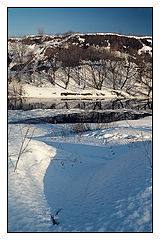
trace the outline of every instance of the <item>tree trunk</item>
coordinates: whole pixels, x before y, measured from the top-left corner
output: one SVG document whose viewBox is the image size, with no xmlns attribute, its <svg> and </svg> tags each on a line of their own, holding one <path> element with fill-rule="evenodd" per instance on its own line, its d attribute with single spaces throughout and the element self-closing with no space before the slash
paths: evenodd
<svg viewBox="0 0 160 240">
<path fill-rule="evenodd" d="M 67 89 L 69 84 L 70 74 L 69 75 L 68 73 L 67 78 L 65 89 Z"/>
</svg>

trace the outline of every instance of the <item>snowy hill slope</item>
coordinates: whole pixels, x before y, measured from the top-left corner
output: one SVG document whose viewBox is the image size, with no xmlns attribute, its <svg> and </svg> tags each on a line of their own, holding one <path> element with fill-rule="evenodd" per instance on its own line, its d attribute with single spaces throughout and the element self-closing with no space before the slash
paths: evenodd
<svg viewBox="0 0 160 240">
<path fill-rule="evenodd" d="M 14 53 L 13 49 L 16 44 L 19 43 L 23 43 L 29 51 L 33 50 L 36 54 L 37 58 L 40 56 L 41 60 L 44 54 L 44 50 L 49 47 L 67 47 L 71 44 L 76 45 L 83 48 L 87 48 L 90 46 L 100 47 L 104 47 L 109 49 L 112 51 L 118 51 L 122 53 L 126 53 L 133 54 L 132 49 L 142 54 L 142 52 L 152 54 L 152 37 L 150 36 L 131 36 L 115 34 L 107 33 L 98 33 L 94 34 L 93 33 L 89 34 L 81 34 L 59 35 L 49 35 L 35 36 L 37 35 L 29 36 L 30 35 L 23 37 L 25 38 L 9 38 L 8 41 L 8 45 L 9 55 L 10 57 Z"/>
<path fill-rule="evenodd" d="M 151 77 L 152 79 L 152 38 L 148 37 L 126 36 L 117 34 L 101 33 L 95 34 L 84 34 L 54 35 L 26 36 L 23 38 L 8 38 L 8 59 L 9 95 L 14 96 L 17 92 L 18 95 L 27 97 L 30 96 L 34 97 L 45 96 L 46 92 L 38 89 L 39 87 L 52 89 L 46 93 L 51 97 L 55 97 L 51 92 L 64 92 L 69 89 L 71 94 L 87 90 L 104 90 L 106 97 L 111 94 L 111 89 L 122 91 L 122 95 L 127 94 L 134 96 L 142 95 L 145 96 L 150 95 L 152 87 Z M 38 94 L 34 94 L 30 88 L 26 86 L 26 84 L 34 87 Z"/>
</svg>

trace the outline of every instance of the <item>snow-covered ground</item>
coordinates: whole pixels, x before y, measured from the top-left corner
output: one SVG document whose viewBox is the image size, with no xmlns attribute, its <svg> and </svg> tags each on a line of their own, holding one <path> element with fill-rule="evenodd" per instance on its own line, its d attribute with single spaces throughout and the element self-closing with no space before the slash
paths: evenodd
<svg viewBox="0 0 160 240">
<path fill-rule="evenodd" d="M 60 78 L 54 87 L 51 83 L 46 83 L 46 81 L 42 82 L 44 83 L 40 85 L 33 84 L 35 85 L 28 84 L 24 84 L 20 85 L 20 84 L 16 82 L 12 82 L 8 87 L 9 87 L 9 97 L 19 97 L 19 95 L 15 96 L 13 92 L 15 88 L 18 93 L 22 87 L 22 97 L 27 98 L 36 98 L 49 99 L 47 98 L 54 99 L 76 99 L 74 100 L 81 99 L 94 99 L 112 99 L 117 98 L 117 94 L 115 92 L 121 94 L 121 97 L 132 98 L 129 94 L 124 91 L 120 90 L 112 91 L 114 90 L 110 87 L 105 87 L 101 90 L 99 90 L 89 87 L 84 90 L 77 85 L 73 79 L 71 79 L 69 85 L 68 89 L 64 89 L 64 82 L 60 81 Z M 144 96 L 139 96 L 139 98 L 144 98 Z"/>
<path fill-rule="evenodd" d="M 152 232 L 152 170 L 151 166 L 152 148 L 152 117 L 147 117 L 143 119 L 124 121 L 102 125 L 100 130 L 98 124 L 91 124 L 91 130 L 86 132 L 78 133 L 72 133 L 73 125 L 69 124 L 59 125 L 46 124 L 28 125 L 9 124 L 8 131 L 8 150 L 9 154 L 8 163 L 8 231 L 11 232 Z M 16 111 L 9 111 L 9 120 L 13 119 L 19 119 L 21 114 Z M 14 167 L 17 160 L 20 149 L 24 151 L 20 157 L 16 171 L 14 173 Z M 31 115 L 32 111 L 26 111 L 22 113 L 26 118 Z M 57 224 L 53 224 L 51 217 L 52 216 Z M 26 133 L 27 137 L 22 145 Z M 25 147 L 29 140 L 29 146 Z"/>
<path fill-rule="evenodd" d="M 38 87 L 31 85 L 27 84 L 23 86 L 24 92 L 24 97 L 43 98 L 63 99 L 71 98 L 76 99 L 81 99 L 83 98 L 88 99 L 92 99 L 96 98 L 96 99 L 104 97 L 108 99 L 109 98 L 113 99 L 114 98 L 117 96 L 113 93 L 112 94 L 112 89 L 107 89 L 99 91 L 100 90 L 93 89 L 83 90 L 75 87 L 76 84 L 75 83 L 71 81 L 70 88 L 68 89 L 67 90 L 62 87 L 56 84 L 54 88 L 51 84 L 47 87 Z M 128 97 L 128 95 L 127 93 L 123 93 L 126 94 L 124 95 Z M 66 95 L 62 95 L 64 94 L 68 94 L 68 96 Z"/>
</svg>

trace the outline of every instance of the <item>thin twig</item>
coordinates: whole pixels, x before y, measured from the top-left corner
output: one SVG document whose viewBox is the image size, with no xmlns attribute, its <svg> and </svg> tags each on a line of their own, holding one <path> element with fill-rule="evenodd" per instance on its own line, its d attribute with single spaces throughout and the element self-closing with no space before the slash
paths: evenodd
<svg viewBox="0 0 160 240">
<path fill-rule="evenodd" d="M 128 125 L 133 129 L 131 130 L 134 130 L 139 137 L 141 134 L 141 139 L 146 153 L 148 159 L 151 167 L 152 169 L 152 160 L 149 152 L 146 146 L 144 139 L 144 137 L 142 131 L 140 135 L 127 120 Z"/>
<path fill-rule="evenodd" d="M 152 168 L 152 162 L 150 154 L 147 148 L 144 140 L 143 133 L 141 133 L 143 145 L 147 155 L 151 168 Z"/>
<path fill-rule="evenodd" d="M 36 129 L 33 130 L 31 135 L 30 136 L 28 141 L 25 147 L 24 146 L 27 136 L 29 132 L 29 127 L 28 127 L 25 134 L 24 139 L 22 136 L 22 139 L 21 146 L 19 151 L 17 160 L 15 165 L 14 172 L 16 171 L 18 164 L 19 161 L 21 156 L 25 151 L 26 153 L 26 150 L 33 136 L 34 130 Z M 21 132 L 22 134 L 22 131 Z"/>
</svg>

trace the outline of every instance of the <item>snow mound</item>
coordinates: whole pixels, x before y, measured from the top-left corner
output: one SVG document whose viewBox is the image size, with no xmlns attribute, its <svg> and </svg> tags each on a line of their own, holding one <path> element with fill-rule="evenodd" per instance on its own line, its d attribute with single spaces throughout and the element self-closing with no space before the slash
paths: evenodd
<svg viewBox="0 0 160 240">
<path fill-rule="evenodd" d="M 45 143 L 34 140 L 30 142 L 27 149 L 24 154 L 20 158 L 17 170 L 14 173 L 14 168 L 18 155 L 21 144 L 21 139 L 19 126 L 15 125 L 16 126 L 12 126 L 9 137 L 9 144 L 8 185 L 8 232 L 33 232 L 46 231 L 51 226 L 50 219 L 50 210 L 45 197 L 44 192 L 43 177 L 52 157 L 56 154 L 56 150 L 52 147 L 46 145 Z M 22 130 L 25 134 L 26 130 L 26 126 Z"/>
</svg>

